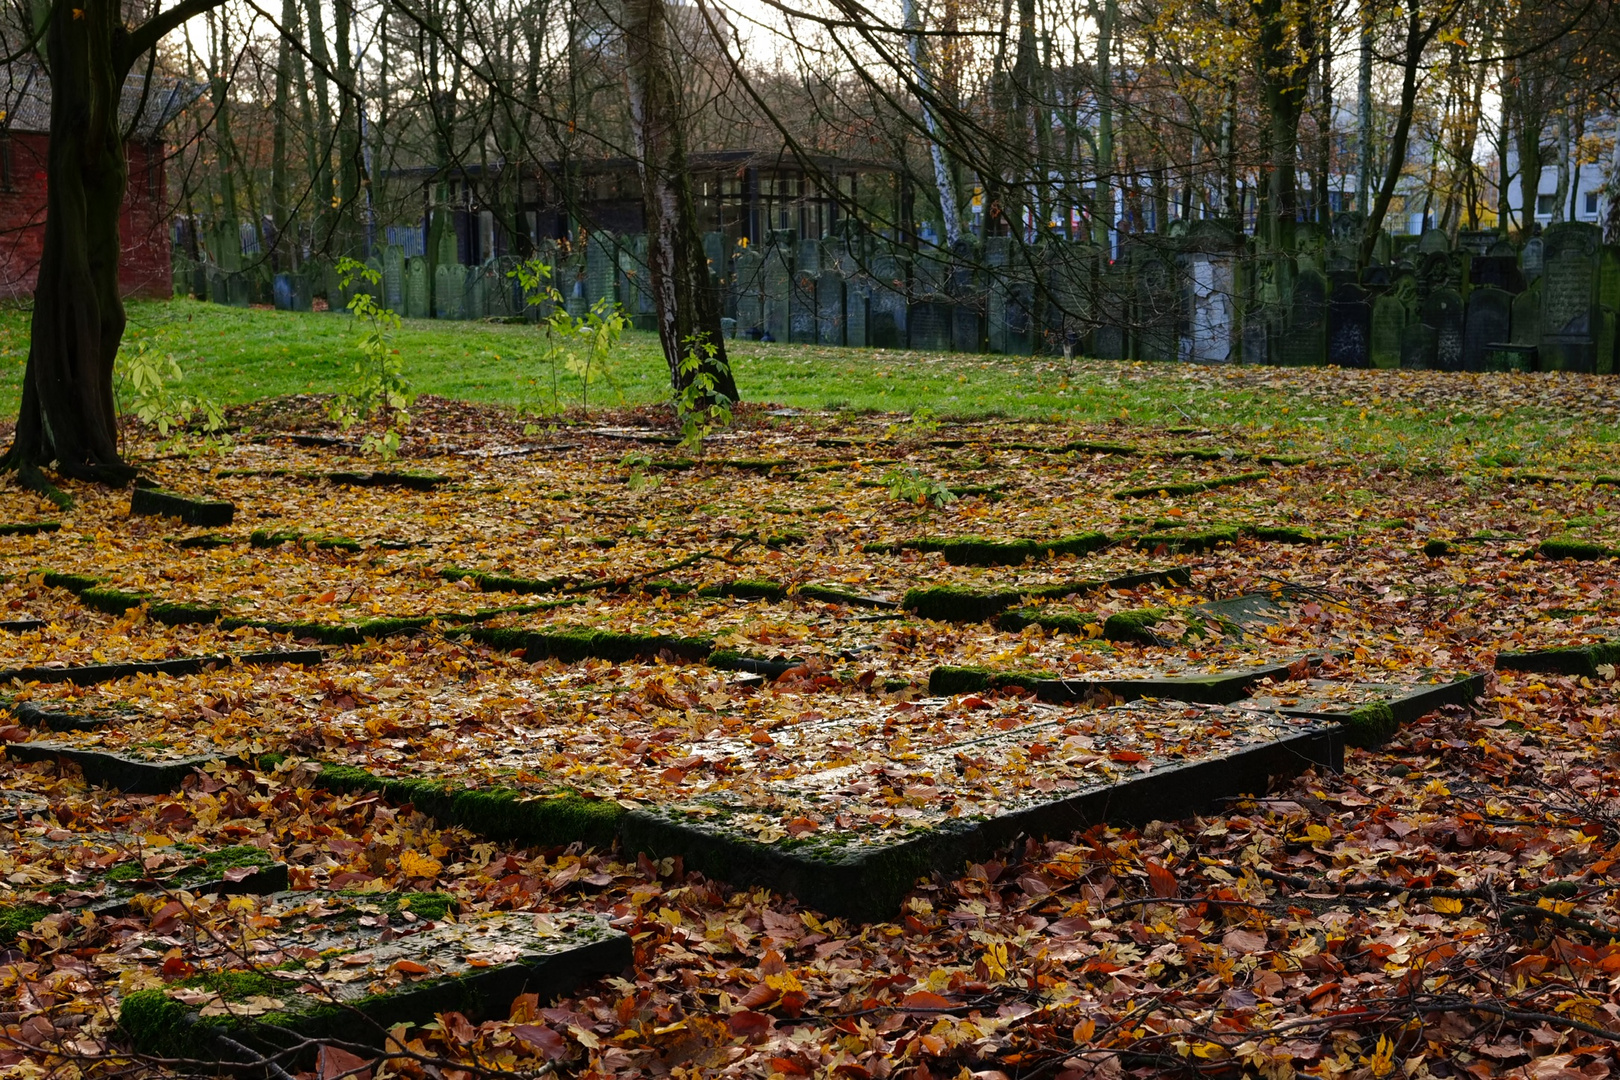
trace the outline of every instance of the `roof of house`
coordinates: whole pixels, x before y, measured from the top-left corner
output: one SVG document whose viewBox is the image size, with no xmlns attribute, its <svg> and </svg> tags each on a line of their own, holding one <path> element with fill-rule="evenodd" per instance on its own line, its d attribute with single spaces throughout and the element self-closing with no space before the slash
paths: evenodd
<svg viewBox="0 0 1620 1080">
<path fill-rule="evenodd" d="M 148 81 L 143 75 L 131 74 L 124 82 L 119 109 L 119 122 L 128 137 L 145 141 L 154 139 L 183 109 L 204 91 L 202 85 L 180 81 Z M 49 74 L 35 61 L 20 61 L 0 67 L 0 131 L 48 133 L 50 128 L 51 94 Z"/>
</svg>

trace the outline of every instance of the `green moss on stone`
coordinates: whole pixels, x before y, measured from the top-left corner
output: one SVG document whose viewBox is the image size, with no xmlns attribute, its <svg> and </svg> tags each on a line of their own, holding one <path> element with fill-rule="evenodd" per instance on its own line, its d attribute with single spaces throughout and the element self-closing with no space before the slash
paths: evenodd
<svg viewBox="0 0 1620 1080">
<path fill-rule="evenodd" d="M 1455 545 L 1449 541 L 1442 539 L 1432 538 L 1423 544 L 1423 552 L 1426 557 L 1433 558 L 1439 558 L 1451 555 L 1456 551 Z"/>
<path fill-rule="evenodd" d="M 1240 531 L 1236 526 L 1219 525 L 1200 530 L 1161 532 L 1143 534 L 1137 538 L 1138 545 L 1151 551 L 1163 546 L 1169 553 L 1198 553 L 1225 543 L 1234 543 L 1240 538 Z"/>
<path fill-rule="evenodd" d="M 1340 721 L 1346 732 L 1346 740 L 1351 746 L 1366 747 L 1380 745 L 1394 735 L 1399 727 L 1390 705 L 1385 702 L 1372 702 L 1358 708 Z"/>
<path fill-rule="evenodd" d="M 1130 641 L 1145 644 L 1159 644 L 1161 639 L 1152 631 L 1154 627 L 1171 613 L 1165 608 L 1144 608 L 1111 614 L 1103 625 L 1103 636 L 1110 641 Z"/>
<path fill-rule="evenodd" d="M 361 768 L 327 764 L 316 779 L 319 786 L 332 791 L 376 791 L 393 802 L 408 803 L 445 824 L 458 825 L 490 838 L 550 845 L 580 841 L 606 849 L 617 836 L 618 823 L 626 811 L 615 801 L 589 799 L 569 790 L 538 798 L 506 787 L 464 788 L 444 780 L 382 777 Z"/>
<path fill-rule="evenodd" d="M 25 522 L 0 524 L 0 536 L 27 536 L 60 531 L 60 522 L 50 521 L 40 521 L 38 522 Z"/>
<path fill-rule="evenodd" d="M 1047 630 L 1083 636 L 1088 625 L 1098 625 L 1098 618 L 1092 614 L 1049 610 L 1042 608 L 1020 608 L 1002 612 L 996 619 L 996 626 L 1001 630 L 1016 631 L 1032 625 L 1039 626 Z"/>
<path fill-rule="evenodd" d="M 33 928 L 41 919 L 50 914 L 52 909 L 36 903 L 24 902 L 13 904 L 0 904 L 0 945 L 8 946 L 15 942 L 18 935 Z"/>
<path fill-rule="evenodd" d="M 629 660 L 655 656 L 666 651 L 681 659 L 701 660 L 713 650 L 713 639 L 581 629 L 542 631 L 491 628 L 470 630 L 470 636 L 477 641 L 505 651 L 522 651 L 527 659 L 553 658 L 569 662 L 586 659 Z"/>
<path fill-rule="evenodd" d="M 482 592 L 508 592 L 520 594 L 540 594 L 552 592 L 569 583 L 567 578 L 535 579 L 488 573 L 448 565 L 438 572 L 441 578 L 449 581 L 472 580 Z"/>
<path fill-rule="evenodd" d="M 997 670 L 983 667 L 941 665 L 930 671 L 928 693 L 932 696 L 944 696 L 982 691 L 1013 686 L 1020 687 L 1033 693 L 1040 683 L 1056 679 L 1055 675 L 1046 672 Z"/>
<path fill-rule="evenodd" d="M 1200 481 L 1169 482 L 1125 488 L 1114 492 L 1114 498 L 1123 499 L 1161 495 L 1189 495 L 1231 486 L 1269 479 L 1270 472 L 1258 471 L 1238 474 L 1232 476 Z"/>
<path fill-rule="evenodd" d="M 125 997 L 120 1005 L 119 1026 L 136 1052 L 161 1057 L 212 1057 L 212 1032 L 208 1026 L 195 1024 L 191 1021 L 189 1008 L 160 989 L 136 991 Z"/>
<path fill-rule="evenodd" d="M 1614 557 L 1618 553 L 1613 549 L 1605 546 L 1563 537 L 1554 537 L 1541 542 L 1536 551 L 1545 558 L 1552 560 L 1568 559 L 1590 561 Z"/>
</svg>

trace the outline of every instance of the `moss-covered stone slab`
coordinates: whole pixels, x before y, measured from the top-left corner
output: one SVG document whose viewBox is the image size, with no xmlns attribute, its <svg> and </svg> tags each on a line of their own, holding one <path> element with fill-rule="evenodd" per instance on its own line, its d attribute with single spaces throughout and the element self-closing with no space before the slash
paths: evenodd
<svg viewBox="0 0 1620 1080">
<path fill-rule="evenodd" d="M 626 660 L 657 658 L 663 656 L 686 661 L 702 661 L 713 651 L 713 639 L 659 634 L 624 633 L 584 629 L 535 630 L 491 628 L 476 628 L 465 632 L 470 639 L 504 651 L 521 653 L 528 660 L 556 659 L 568 662 L 587 659 Z"/>
<path fill-rule="evenodd" d="M 1052 599 L 1110 590 L 1139 588 L 1145 585 L 1186 586 L 1191 582 L 1190 570 L 1180 567 L 1131 573 L 1107 579 L 1087 579 L 1032 586 L 1026 588 L 987 590 L 953 586 L 936 586 L 909 590 L 900 601 L 900 607 L 920 617 L 938 621 L 969 622 L 986 621 L 1027 600 Z M 1037 620 L 1030 618 L 1020 621 L 1016 618 L 1004 624 L 997 622 L 1004 629 L 1017 629 Z"/>
<path fill-rule="evenodd" d="M 1181 819 L 1240 795 L 1265 791 L 1273 781 L 1311 767 L 1342 768 L 1343 734 L 1340 725 L 1278 714 L 1157 701 L 1098 710 L 895 760 L 818 772 L 747 798 L 722 796 L 679 806 L 631 811 L 620 825 L 625 849 L 683 858 L 686 866 L 735 885 L 762 885 L 796 896 L 803 903 L 831 914 L 861 920 L 891 918 L 920 876 L 936 871 L 952 873 L 1020 836 L 1068 836 L 1101 822 L 1118 824 Z"/>
<path fill-rule="evenodd" d="M 28 522 L 0 523 L 0 536 L 30 536 L 58 532 L 62 526 L 56 521 L 36 521 Z"/>
<path fill-rule="evenodd" d="M 234 655 L 226 654 L 175 658 L 166 660 L 66 666 L 30 666 L 0 671 L 0 682 L 70 683 L 76 685 L 94 685 L 142 675 L 188 676 L 213 668 L 233 666 L 317 665 L 325 661 L 325 654 L 320 649 L 287 649 Z"/>
<path fill-rule="evenodd" d="M 587 913 L 451 913 L 427 902 L 436 894 L 374 899 L 302 892 L 268 897 L 259 912 L 280 924 L 255 943 L 254 965 L 194 946 L 186 962 L 199 971 L 164 988 L 139 991 L 121 1001 L 119 1024 L 137 1051 L 156 1055 L 241 1060 L 231 1042 L 270 1054 L 307 1039 L 336 1038 L 381 1047 L 391 1025 L 430 1023 L 438 1013 L 458 1011 L 474 1019 L 505 1014 L 514 998 L 530 993 L 551 999 L 590 979 L 622 973 L 634 963 L 631 939 L 601 916 Z"/>
<path fill-rule="evenodd" d="M 1456 678 L 1413 683 L 1387 684 L 1309 680 L 1300 694 L 1264 693 L 1251 698 L 1252 705 L 1286 714 L 1316 719 L 1336 720 L 1345 725 L 1350 746 L 1377 746 L 1392 736 L 1399 728 L 1447 705 L 1473 705 L 1484 691 L 1484 675 L 1472 674 Z"/>
<path fill-rule="evenodd" d="M 453 481 L 451 477 L 437 474 L 397 471 L 333 471 L 325 474 L 324 479 L 335 484 L 357 487 L 394 487 L 420 491 L 431 491 Z"/>
<path fill-rule="evenodd" d="M 1271 473 L 1264 471 L 1251 471 L 1230 476 L 1205 480 L 1179 481 L 1167 481 L 1163 483 L 1141 485 L 1119 489 L 1113 493 L 1113 497 L 1120 500 L 1163 495 L 1188 495 L 1271 479 Z"/>
<path fill-rule="evenodd" d="M 152 748 L 150 755 L 138 755 L 83 748 L 52 740 L 35 739 L 30 741 L 3 744 L 4 753 L 9 759 L 26 762 L 49 761 L 77 766 L 82 772 L 87 784 L 115 789 L 129 794 L 163 794 L 177 789 L 192 772 L 220 758 L 209 755 L 180 756 L 163 754 L 160 748 Z"/>
<path fill-rule="evenodd" d="M 18 618 L 20 619 L 0 620 L 0 632 L 15 633 L 25 633 L 44 629 L 47 624 L 44 620 L 33 618 Z"/>
<path fill-rule="evenodd" d="M 1495 662 L 1495 669 L 1505 671 L 1518 671 L 1598 677 L 1600 666 L 1620 664 L 1620 640 L 1581 646 L 1562 647 L 1524 652 L 1499 653 Z"/>
<path fill-rule="evenodd" d="M 228 526 L 234 521 L 235 505 L 229 501 L 193 498 L 154 487 L 137 487 L 132 489 L 130 511 L 131 516 L 159 516 L 175 518 L 193 526 L 209 528 Z"/>
<path fill-rule="evenodd" d="M 1243 701 L 1260 681 L 1286 679 L 1292 669 L 1287 663 L 1219 672 L 1201 676 L 1146 676 L 1112 677 L 1101 675 L 1061 678 L 1046 672 L 1009 671 L 975 667 L 939 666 L 930 673 L 929 693 L 940 696 L 1018 687 L 1033 694 L 1039 700 L 1052 703 L 1087 702 L 1101 698 L 1127 702 L 1147 698 L 1163 698 L 1200 704 L 1227 705 Z"/>
</svg>

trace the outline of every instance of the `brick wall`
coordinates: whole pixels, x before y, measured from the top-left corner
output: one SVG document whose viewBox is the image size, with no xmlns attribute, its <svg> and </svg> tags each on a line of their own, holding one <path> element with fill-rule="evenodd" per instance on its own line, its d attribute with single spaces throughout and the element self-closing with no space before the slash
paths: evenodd
<svg viewBox="0 0 1620 1080">
<path fill-rule="evenodd" d="M 36 133 L 18 132 L 0 137 L 0 299 L 24 300 L 32 297 L 43 238 L 46 203 L 46 155 L 49 137 Z M 118 276 L 124 295 L 163 298 L 172 295 L 170 246 L 163 144 L 132 142 L 127 145 L 129 180 L 120 223 L 123 252 Z"/>
</svg>

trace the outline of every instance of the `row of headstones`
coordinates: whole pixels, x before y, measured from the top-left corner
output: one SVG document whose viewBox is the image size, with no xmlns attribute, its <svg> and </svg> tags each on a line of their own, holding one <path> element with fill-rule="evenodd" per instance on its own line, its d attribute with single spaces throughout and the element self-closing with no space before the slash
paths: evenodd
<svg viewBox="0 0 1620 1080">
<path fill-rule="evenodd" d="M 1484 253 L 1445 246 L 1444 234 L 1425 234 L 1413 248 L 1414 257 L 1388 265 L 1373 263 L 1360 273 L 1340 267 L 1323 273 L 1307 261 L 1275 260 L 1262 267 L 1240 342 L 1245 361 L 1300 366 L 1330 363 L 1345 367 L 1434 368 L 1444 370 L 1562 370 L 1608 374 L 1617 371 L 1616 317 L 1620 309 L 1620 248 L 1603 244 L 1600 229 L 1580 222 L 1554 225 L 1515 254 L 1506 242 L 1496 242 Z"/>
</svg>

